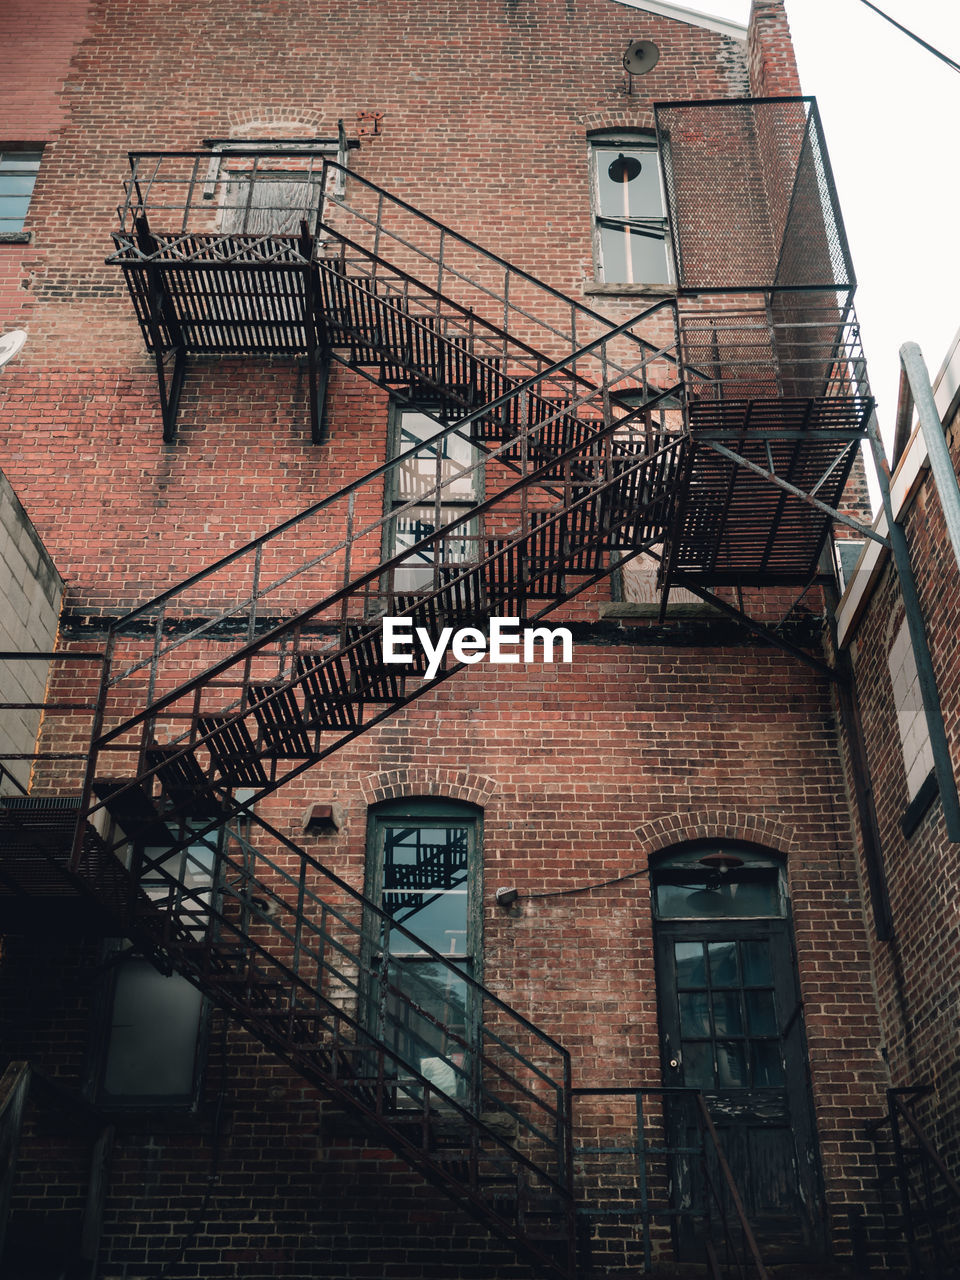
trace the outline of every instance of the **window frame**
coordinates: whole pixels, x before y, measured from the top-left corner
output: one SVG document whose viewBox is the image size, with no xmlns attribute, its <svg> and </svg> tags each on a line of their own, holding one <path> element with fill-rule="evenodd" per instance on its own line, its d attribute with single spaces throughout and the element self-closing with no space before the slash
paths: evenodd
<svg viewBox="0 0 960 1280">
<path fill-rule="evenodd" d="M 472 982 L 483 983 L 483 810 L 472 803 L 439 796 L 397 798 L 374 805 L 368 810 L 364 895 L 383 911 L 385 828 L 401 824 L 429 828 L 446 824 L 468 827 L 468 851 L 466 921 L 467 930 L 463 955 L 447 955 L 433 947 L 444 959 L 463 961 L 458 966 Z M 366 910 L 363 930 L 362 967 L 365 978 L 359 1019 L 379 1038 L 387 1034 L 380 1021 L 379 966 L 383 961 L 381 916 Z M 479 1046 L 478 1030 L 481 1014 L 475 990 L 469 981 L 465 989 L 463 1037 L 469 1042 L 473 1036 Z M 396 982 L 405 965 L 437 964 L 427 951 L 416 953 L 393 953 L 399 966 L 390 981 Z M 397 1073 L 398 1086 L 395 1103 L 399 1110 L 412 1106 L 417 1100 L 417 1085 L 403 1084 L 403 1070 Z M 472 1106 L 476 1100 L 469 1095 L 476 1087 L 469 1070 L 454 1095 L 462 1105 Z M 410 1063 L 412 1068 L 431 1078 L 424 1065 L 431 1055 L 420 1053 L 419 1061 Z M 401 1055 L 401 1048 L 395 1043 L 393 1051 Z M 418 1000 L 415 986 L 410 998 Z M 406 925 L 413 934 L 417 928 Z"/>
<path fill-rule="evenodd" d="M 666 851 L 650 864 L 650 882 L 653 919 L 660 923 L 674 925 L 688 922 L 700 926 L 716 923 L 790 919 L 790 900 L 784 865 L 781 859 L 768 851 L 729 841 L 708 841 Z M 735 885 L 764 885 L 773 883 L 777 910 L 767 913 L 751 911 L 740 913 L 736 911 L 693 914 L 665 911 L 661 905 L 659 888 L 665 885 L 688 886 L 703 886 L 703 891 Z M 700 860 L 710 853 L 733 855 L 741 860 L 741 865 L 723 872 L 703 865 Z"/>
<path fill-rule="evenodd" d="M 661 154 L 656 133 L 653 129 L 625 129 L 621 128 L 594 132 L 588 135 L 588 159 L 590 179 L 591 228 L 595 286 L 615 292 L 619 289 L 629 291 L 676 289 L 676 283 L 668 211 L 668 206 Z M 604 219 L 616 221 L 617 216 L 603 212 L 600 182 L 600 158 L 605 149 L 649 153 L 656 159 L 657 183 L 662 211 L 664 266 L 662 279 L 656 280 L 634 278 L 629 280 L 607 277 L 604 261 L 602 225 Z"/>
<path fill-rule="evenodd" d="M 319 165 L 311 171 L 318 195 L 311 233 L 316 231 L 316 215 L 322 199 L 321 178 L 325 159 L 335 159 L 344 171 L 348 166 L 349 151 L 360 143 L 348 139 L 341 119 L 337 137 L 247 138 L 206 138 L 204 143 L 212 152 L 202 190 L 204 201 L 216 202 L 218 222 L 223 229 L 228 208 L 227 195 L 231 182 L 237 182 L 256 165 L 273 160 L 277 167 L 261 170 L 265 174 L 281 175 L 285 179 L 294 181 L 299 171 L 286 168 L 299 155 L 309 158 L 321 158 Z M 292 232 L 278 230 L 251 232 L 244 228 L 224 229 L 224 235 L 295 236 L 299 234 L 299 227 Z M 345 194 L 345 174 L 336 172 L 333 193 L 337 198 Z M 231 156 L 237 166 L 231 168 Z"/>
<path fill-rule="evenodd" d="M 904 777 L 908 807 L 928 792 L 930 775 L 935 773 L 933 750 L 920 687 L 919 675 L 907 619 L 905 615 L 888 643 L 885 656 Z"/>
<path fill-rule="evenodd" d="M 26 170 L 21 172 L 32 173 L 33 180 L 26 196 L 26 204 L 18 226 L 6 226 L 6 222 L 17 222 L 16 218 L 6 219 L 0 213 L 0 244 L 5 243 L 23 244 L 31 241 L 32 233 L 27 226 L 39 176 L 46 144 L 41 142 L 10 142 L 0 144 L 0 197 L 17 198 L 23 193 L 4 193 L 3 188 L 3 177 L 15 174 L 14 170 L 4 170 L 3 166 L 5 159 L 18 155 L 36 155 L 36 162 L 32 171 Z"/>
<path fill-rule="evenodd" d="M 87 1071 L 87 1093 L 99 1108 L 112 1113 L 193 1114 L 199 1109 L 210 1038 L 212 1003 L 201 991 L 197 1006 L 197 1027 L 193 1045 L 190 1089 L 174 1093 L 108 1093 L 106 1087 L 120 974 L 128 966 L 155 968 L 148 959 L 136 951 L 129 939 L 116 937 L 105 940 L 102 965 L 105 972 L 95 997 Z M 203 847 L 213 853 L 208 895 L 212 912 L 217 906 L 220 857 L 225 831 L 221 830 L 213 840 L 208 836 L 170 856 L 179 860 L 183 868 L 188 867 L 193 849 Z M 139 844 L 132 846 L 129 862 L 149 898 L 152 885 L 168 885 L 143 865 L 147 859 L 160 853 L 165 846 Z M 201 907 L 193 935 L 201 937 L 211 920 Z M 161 977 L 194 987 L 182 974 L 175 972 Z M 178 833 L 170 832 L 170 846 L 179 843 Z"/>
<path fill-rule="evenodd" d="M 414 499 L 399 492 L 400 467 L 394 466 L 386 472 L 384 489 L 384 522 L 381 549 L 383 562 L 392 559 L 404 549 L 398 546 L 396 513 Z M 471 498 L 442 500 L 442 494 L 436 494 L 420 506 L 433 505 L 435 513 L 447 510 L 462 515 L 483 502 L 485 491 L 485 472 L 482 452 L 476 443 L 471 429 L 469 447 L 472 453 L 470 478 L 472 490 Z M 387 461 L 393 460 L 411 446 L 400 444 L 404 416 L 417 415 L 434 423 L 438 433 L 451 424 L 439 419 L 439 410 L 433 406 L 407 405 L 391 400 L 387 430 Z M 387 594 L 413 595 L 434 590 L 437 583 L 436 573 L 429 588 L 422 585 L 395 587 L 396 575 L 404 566 L 398 566 L 390 572 L 382 587 Z M 479 558 L 480 530 L 478 523 L 474 521 L 462 526 L 467 549 L 461 563 L 466 565 Z M 448 434 L 443 443 L 445 449 L 450 439 L 461 439 Z M 436 480 L 430 479 L 426 487 L 433 488 Z M 474 556 L 469 555 L 471 545 L 475 550 Z M 430 563 L 435 566 L 437 560 L 433 557 Z M 417 508 L 411 506 L 410 515 Z"/>
</svg>

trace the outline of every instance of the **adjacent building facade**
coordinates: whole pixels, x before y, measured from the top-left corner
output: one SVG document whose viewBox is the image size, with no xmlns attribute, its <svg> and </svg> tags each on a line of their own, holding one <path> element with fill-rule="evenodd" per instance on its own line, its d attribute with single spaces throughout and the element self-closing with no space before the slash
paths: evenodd
<svg viewBox="0 0 960 1280">
<path fill-rule="evenodd" d="M 857 450 L 875 431 L 852 300 L 855 282 L 815 103 L 801 95 L 782 3 L 756 0 L 748 29 L 663 2 L 512 0 L 491 6 L 208 3 L 52 3 L 8 13 L 7 94 L 20 137 L 0 139 L 0 304 L 4 328 L 26 327 L 29 343 L 0 376 L 4 471 L 65 585 L 45 693 L 10 696 L 4 715 L 42 715 L 35 744 L 9 741 L 2 812 L 4 1050 L 32 1079 L 11 1193 L 4 1266 L 11 1277 L 609 1277 L 680 1265 L 861 1269 L 918 1266 L 933 1238 L 918 1221 L 909 1255 L 883 1127 L 891 1087 L 935 1084 L 928 1114 L 948 1176 L 958 1163 L 948 1010 L 927 978 L 912 877 L 936 885 L 943 971 L 956 967 L 949 916 L 955 864 L 927 764 L 892 569 L 864 606 L 857 640 L 837 603 L 835 538 L 871 538 Z M 951 592 L 936 593 L 938 530 L 925 505 L 910 538 L 951 743 Z M 910 801 L 921 835 L 893 833 Z M 887 748 L 896 714 L 910 758 Z"/>
</svg>

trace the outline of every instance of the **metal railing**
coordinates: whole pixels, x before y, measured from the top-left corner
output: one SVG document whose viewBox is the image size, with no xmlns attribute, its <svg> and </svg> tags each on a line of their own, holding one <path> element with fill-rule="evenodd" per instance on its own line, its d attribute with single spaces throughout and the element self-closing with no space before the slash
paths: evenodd
<svg viewBox="0 0 960 1280">
<path fill-rule="evenodd" d="M 692 404 L 728 401 L 811 399 L 853 402 L 854 421 L 861 419 L 872 403 L 858 321 L 851 301 L 842 295 L 819 292 L 767 292 L 757 305 L 721 311 L 686 301 L 679 307 L 682 357 Z"/>
<path fill-rule="evenodd" d="M 951 1171 L 917 1117 L 913 1104 L 933 1092 L 931 1085 L 887 1089 L 887 1116 L 869 1124 L 868 1129 L 881 1157 L 882 1134 L 887 1131 L 890 1148 L 886 1155 L 890 1167 L 881 1175 L 881 1183 L 892 1181 L 896 1187 L 900 1223 L 911 1267 L 917 1276 L 946 1278 L 960 1275 L 958 1252 L 960 1245 L 960 1182 Z"/>
<path fill-rule="evenodd" d="M 591 1278 L 646 1272 L 667 1261 L 702 1261 L 713 1280 L 726 1276 L 768 1280 L 757 1242 L 701 1091 L 683 1087 L 638 1087 L 634 1088 L 575 1088 L 573 1121 L 580 1275 Z"/>
<path fill-rule="evenodd" d="M 582 385 L 559 401 L 543 393 L 558 388 L 571 363 L 562 361 L 515 385 L 394 459 L 117 622 L 106 643 L 109 670 L 103 686 L 87 780 L 88 815 L 99 811 L 90 793 L 97 770 L 148 785 L 166 768 L 197 770 L 189 757 L 199 747 L 213 753 L 203 766 L 209 781 L 271 790 L 428 687 L 418 670 L 406 690 L 383 665 L 377 624 L 383 615 L 406 615 L 436 632 L 443 622 L 477 625 L 496 610 L 535 620 L 611 571 L 614 552 L 627 559 L 662 538 L 683 442 L 679 410 L 659 407 L 669 396 L 652 378 L 673 366 L 673 349 L 644 348 L 630 373 L 640 408 L 618 397 L 624 373 L 609 373 L 606 349 L 643 320 L 641 315 L 575 355 L 578 370 L 595 372 L 599 386 Z M 495 416 L 505 440 L 466 464 L 452 464 L 444 443 L 453 436 L 467 441 L 471 424 Z M 224 645 L 225 658 L 183 681 L 209 642 Z M 401 548 L 396 524 L 408 516 L 426 533 Z M 480 474 L 491 496 L 469 505 L 448 503 L 451 492 L 481 491 Z M 384 513 L 383 485 L 388 484 L 403 500 Z M 155 746 L 174 748 L 174 759 L 149 760 Z"/>
<path fill-rule="evenodd" d="M 466 967 L 440 954 L 263 820 L 253 819 L 246 833 L 230 828 L 217 848 L 196 835 L 182 854 L 173 857 L 166 847 L 145 853 L 137 870 L 144 893 L 133 931 L 300 1072 L 371 1122 L 384 1140 L 445 1191 L 472 1206 L 505 1237 L 526 1250 L 548 1274 L 572 1276 L 573 1229 L 569 1053 L 472 976 Z M 431 976 L 413 975 L 399 953 L 413 949 L 428 962 Z M 530 1224 L 537 1223 L 537 1244 L 525 1238 Z"/>
<path fill-rule="evenodd" d="M 26 1061 L 13 1061 L 7 1065 L 0 1080 L 0 1257 L 3 1253 L 11 1194 L 15 1176 L 19 1142 L 30 1081 L 30 1067 Z"/>
</svg>

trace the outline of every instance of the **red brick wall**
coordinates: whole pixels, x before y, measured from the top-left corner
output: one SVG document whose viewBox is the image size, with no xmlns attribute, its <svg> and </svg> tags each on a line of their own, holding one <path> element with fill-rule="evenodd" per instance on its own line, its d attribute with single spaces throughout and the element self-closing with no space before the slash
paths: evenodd
<svg viewBox="0 0 960 1280">
<path fill-rule="evenodd" d="M 67 123 L 78 86 L 75 82 L 67 89 L 71 60 L 87 30 L 91 9 L 90 0 L 47 0 L 39 7 L 24 0 L 9 0 L 0 16 L 0 82 L 3 86 L 4 121 L 0 149 L 6 143 L 45 143 L 45 162 L 38 179 L 34 200 L 39 202 L 47 182 L 47 171 L 58 134 Z M 24 263 L 31 257 L 28 245 L 0 244 L 0 331 L 12 327 L 10 322 L 20 311 L 23 301 L 21 286 Z"/>
</svg>

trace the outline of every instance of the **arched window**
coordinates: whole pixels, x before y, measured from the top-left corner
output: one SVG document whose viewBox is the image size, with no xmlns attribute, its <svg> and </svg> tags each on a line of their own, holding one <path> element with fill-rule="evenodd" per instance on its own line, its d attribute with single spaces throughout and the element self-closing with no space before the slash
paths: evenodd
<svg viewBox="0 0 960 1280">
<path fill-rule="evenodd" d="M 699 919 L 778 917 L 786 915 L 786 902 L 781 865 L 774 857 L 739 845 L 713 844 L 676 852 L 655 862 L 652 879 L 655 913 L 659 919 Z"/>
</svg>

